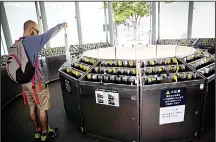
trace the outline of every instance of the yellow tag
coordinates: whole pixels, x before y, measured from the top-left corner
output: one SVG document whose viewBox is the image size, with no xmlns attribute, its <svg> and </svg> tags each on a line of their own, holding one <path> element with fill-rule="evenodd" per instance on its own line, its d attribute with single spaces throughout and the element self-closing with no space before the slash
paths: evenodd
<svg viewBox="0 0 216 142">
<path fill-rule="evenodd" d="M 202 55 L 199 53 L 198 52 L 197 57 L 200 57 Z"/>
<path fill-rule="evenodd" d="M 179 71 L 179 66 L 176 66 L 176 71 Z"/>
<path fill-rule="evenodd" d="M 203 39 L 203 41 L 204 43 L 208 43 L 208 39 Z"/>
<path fill-rule="evenodd" d="M 152 78 L 148 78 L 148 82 L 152 82 Z"/>
<path fill-rule="evenodd" d="M 191 56 L 190 58 L 192 61 L 193 57 L 193 56 Z"/>
<path fill-rule="evenodd" d="M 88 74 L 87 77 L 89 79 L 91 79 L 91 74 Z"/>
<path fill-rule="evenodd" d="M 93 60 L 90 62 L 93 64 L 96 62 Z"/>
<path fill-rule="evenodd" d="M 114 63 L 111 61 L 109 61 L 109 64 L 112 65 Z"/>
<path fill-rule="evenodd" d="M 156 63 L 153 61 L 150 63 L 153 65 Z"/>
<path fill-rule="evenodd" d="M 70 69 L 68 68 L 66 70 L 68 74 L 70 71 Z"/>
<path fill-rule="evenodd" d="M 178 63 L 177 59 L 175 57 L 173 60 L 174 63 Z"/>
<path fill-rule="evenodd" d="M 75 74 L 77 76 L 80 74 L 76 71 Z"/>
<path fill-rule="evenodd" d="M 81 70 L 83 67 L 83 65 L 81 63 L 80 66 Z"/>
<path fill-rule="evenodd" d="M 186 78 L 186 74 L 184 72 L 183 76 L 184 80 Z"/>
<path fill-rule="evenodd" d="M 95 72 L 98 72 L 98 67 L 95 67 Z"/>
<path fill-rule="evenodd" d="M 118 61 L 118 65 L 121 66 L 122 66 L 122 61 Z"/>
<path fill-rule="evenodd" d="M 73 64 L 75 65 L 73 66 L 78 67 L 78 64 L 76 63 Z"/>
<path fill-rule="evenodd" d="M 89 67 L 86 66 L 85 69 L 87 72 L 89 69 Z"/>
<path fill-rule="evenodd" d="M 178 77 L 176 75 L 175 74 L 173 77 L 173 78 L 176 82 Z"/>
<path fill-rule="evenodd" d="M 171 60 L 169 59 L 167 59 L 167 63 L 170 64 L 171 62 Z"/>
<path fill-rule="evenodd" d="M 110 74 L 112 72 L 112 68 L 109 68 L 108 71 Z"/>
<path fill-rule="evenodd" d="M 76 71 L 72 70 L 72 73 L 75 74 L 75 72 Z"/>
<path fill-rule="evenodd" d="M 161 68 L 159 68 L 159 72 L 162 72 L 163 69 Z"/>
<path fill-rule="evenodd" d="M 133 66 L 133 61 L 130 61 L 129 64 L 131 66 Z"/>
<path fill-rule="evenodd" d="M 132 72 L 132 74 L 136 74 L 136 70 L 133 69 Z"/>
<path fill-rule="evenodd" d="M 153 71 L 153 69 L 151 67 L 149 70 L 149 73 L 152 73 Z"/>
<path fill-rule="evenodd" d="M 114 73 L 117 73 L 117 69 L 115 67 L 113 70 Z"/>
</svg>

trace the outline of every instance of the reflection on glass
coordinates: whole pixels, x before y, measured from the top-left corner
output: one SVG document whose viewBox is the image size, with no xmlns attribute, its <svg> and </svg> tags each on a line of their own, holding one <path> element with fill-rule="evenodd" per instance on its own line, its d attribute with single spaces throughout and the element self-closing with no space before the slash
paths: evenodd
<svg viewBox="0 0 216 142">
<path fill-rule="evenodd" d="M 150 3 L 148 2 L 113 2 L 112 4 L 114 11 L 114 16 L 115 20 L 114 25 L 114 32 L 117 46 L 129 46 L 143 44 L 148 44 L 149 42 L 150 19 Z"/>
<path fill-rule="evenodd" d="M 215 3 L 213 2 L 194 2 L 193 20 L 192 31 L 192 38 L 214 38 L 215 36 Z"/>
<path fill-rule="evenodd" d="M 13 42 L 23 36 L 23 24 L 28 20 L 32 20 L 36 22 L 37 22 L 37 17 L 36 13 L 35 4 L 34 2 L 4 2 L 4 4 L 8 21 L 11 34 L 12 39 L 12 43 Z"/>
<path fill-rule="evenodd" d="M 8 53 L 6 44 L 3 32 L 2 25 L 1 28 L 1 55 L 7 55 Z"/>
<path fill-rule="evenodd" d="M 79 2 L 80 11 L 81 25 L 82 29 L 83 43 L 91 43 L 106 42 L 106 33 L 103 29 L 103 24 L 105 24 L 104 7 L 104 3 L 102 2 Z"/>
<path fill-rule="evenodd" d="M 45 8 L 47 20 L 48 28 L 49 29 L 55 26 L 60 23 L 67 22 L 68 24 L 67 32 L 68 34 L 68 41 L 69 45 L 76 44 L 78 44 L 78 40 L 77 27 L 75 9 L 75 3 L 73 2 L 45 2 Z M 65 40 L 64 35 L 65 33 L 63 29 L 62 31 L 53 38 L 50 43 L 51 43 L 51 47 L 56 47 L 65 46 Z"/>
<path fill-rule="evenodd" d="M 161 2 L 160 9 L 160 38 L 163 39 L 176 39 L 187 38 L 187 32 L 188 18 L 188 14 L 189 2 L 173 2 L 169 3 Z"/>
</svg>

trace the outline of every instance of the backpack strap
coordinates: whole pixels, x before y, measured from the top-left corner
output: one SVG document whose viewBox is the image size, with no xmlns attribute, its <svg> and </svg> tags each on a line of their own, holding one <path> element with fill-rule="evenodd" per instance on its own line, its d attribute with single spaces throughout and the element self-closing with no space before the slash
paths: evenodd
<svg viewBox="0 0 216 142">
<path fill-rule="evenodd" d="M 22 94 L 24 102 L 24 104 L 25 106 L 27 102 L 26 99 L 26 95 L 24 89 L 22 87 Z"/>
<path fill-rule="evenodd" d="M 32 81 L 32 85 L 33 93 L 35 98 L 36 104 L 40 104 L 38 96 L 36 90 L 35 81 L 35 77 L 33 75 Z"/>
<path fill-rule="evenodd" d="M 38 58 L 35 63 L 35 66 L 38 79 L 38 83 L 40 92 L 42 92 L 43 88 L 42 90 L 42 87 L 41 81 L 40 74 L 38 66 Z"/>
<path fill-rule="evenodd" d="M 15 40 L 15 43 L 20 41 L 21 40 L 25 38 L 23 37 L 21 37 L 17 40 Z"/>
<path fill-rule="evenodd" d="M 36 89 L 35 78 L 35 73 L 32 78 L 32 85 L 33 93 L 35 98 L 36 104 L 40 104 Z M 39 91 L 42 92 L 43 91 L 41 82 L 39 70 L 38 65 L 38 60 L 36 60 L 35 63 L 35 67 L 38 79 Z M 23 88 L 22 89 L 22 94 L 25 106 L 27 103 L 26 98 L 26 94 Z"/>
<path fill-rule="evenodd" d="M 39 70 L 38 65 L 38 58 L 35 62 L 35 68 L 37 75 L 38 79 L 39 91 L 42 92 L 42 84 L 41 83 Z M 32 87 L 34 95 L 36 102 L 36 104 L 40 104 L 38 96 L 36 91 L 35 80 L 35 76 L 33 76 L 32 81 Z"/>
</svg>

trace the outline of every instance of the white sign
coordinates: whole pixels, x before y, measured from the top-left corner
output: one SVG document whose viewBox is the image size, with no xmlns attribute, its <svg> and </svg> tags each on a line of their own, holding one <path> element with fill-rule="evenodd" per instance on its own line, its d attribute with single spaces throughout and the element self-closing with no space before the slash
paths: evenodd
<svg viewBox="0 0 216 142">
<path fill-rule="evenodd" d="M 162 90 L 160 100 L 160 108 L 159 125 L 168 124 L 172 123 L 183 122 L 184 120 L 185 111 L 186 95 L 186 89 L 184 88 L 180 88 L 176 89 L 176 88 L 174 89 Z"/>
<path fill-rule="evenodd" d="M 119 95 L 118 90 L 101 89 L 100 89 L 96 89 L 95 92 L 96 103 L 99 104 L 112 106 L 119 107 Z"/>
<path fill-rule="evenodd" d="M 176 106 L 166 107 L 160 108 L 160 118 L 159 122 L 160 120 L 159 124 L 161 125 L 166 124 L 179 122 L 183 122 L 184 120 L 185 109 L 185 105 L 180 105 L 182 106 Z"/>
</svg>

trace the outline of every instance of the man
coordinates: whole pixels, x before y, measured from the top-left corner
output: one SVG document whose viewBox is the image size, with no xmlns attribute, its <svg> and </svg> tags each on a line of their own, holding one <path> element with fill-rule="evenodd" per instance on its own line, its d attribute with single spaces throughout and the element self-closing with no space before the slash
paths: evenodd
<svg viewBox="0 0 216 142">
<path fill-rule="evenodd" d="M 36 71 L 35 72 L 34 80 L 36 85 L 35 86 L 36 93 L 38 97 L 40 103 L 34 103 L 37 102 L 35 95 L 34 97 L 34 92 L 32 84 L 32 82 L 26 83 L 28 84 L 23 84 L 23 91 L 25 92 L 28 104 L 29 104 L 30 110 L 30 118 L 35 128 L 35 139 L 41 139 L 41 141 L 45 141 L 52 137 L 54 137 L 58 135 L 58 128 L 52 129 L 48 126 L 48 111 L 50 107 L 50 96 L 48 88 L 44 81 L 43 72 L 42 74 L 40 62 L 38 62 L 39 70 L 39 78 Z M 60 24 L 52 28 L 45 33 L 40 35 L 39 34 L 39 30 L 38 25 L 33 21 L 29 20 L 24 23 L 24 33 L 22 38 L 23 40 L 23 44 L 26 51 L 26 53 L 33 66 L 35 65 L 35 61 L 37 60 L 38 56 L 39 53 L 44 45 L 53 37 L 58 33 L 65 27 L 67 27 L 67 23 Z M 39 111 L 40 115 L 38 119 L 37 111 Z M 41 86 L 39 85 L 39 81 L 41 82 Z M 38 120 L 40 118 L 40 125 Z"/>
</svg>

